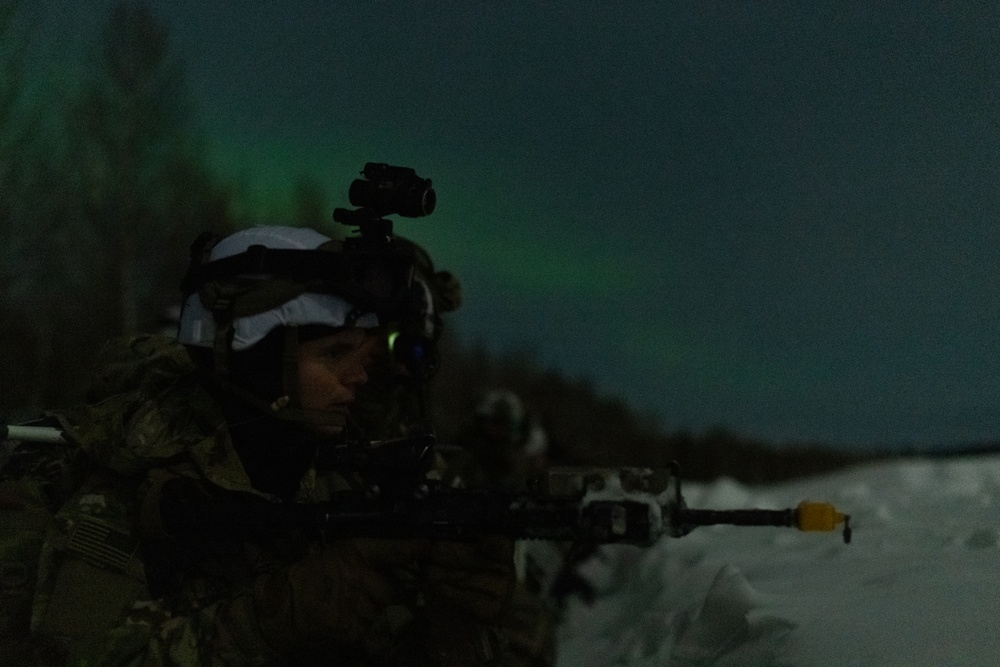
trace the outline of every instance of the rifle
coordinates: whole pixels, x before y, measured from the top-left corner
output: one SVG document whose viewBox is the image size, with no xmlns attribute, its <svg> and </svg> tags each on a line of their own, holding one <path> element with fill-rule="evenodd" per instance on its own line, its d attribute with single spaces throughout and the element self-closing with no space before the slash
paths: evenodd
<svg viewBox="0 0 1000 667">
<path fill-rule="evenodd" d="M 778 510 L 758 509 L 709 510 L 688 508 L 682 495 L 680 469 L 676 461 L 666 468 L 603 468 L 551 467 L 531 480 L 526 491 L 517 493 L 483 489 L 452 488 L 426 475 L 434 457 L 435 437 L 427 435 L 357 447 L 345 445 L 328 449 L 321 458 L 320 467 L 360 473 L 360 488 L 334 493 L 330 499 L 317 503 L 273 503 L 262 497 L 226 491 L 192 502 L 190 494 L 171 494 L 166 487 L 161 512 L 167 531 L 216 533 L 243 527 L 254 532 L 297 527 L 320 531 L 327 537 L 374 537 L 468 539 L 496 533 L 515 539 L 536 539 L 591 544 L 628 544 L 649 546 L 664 536 L 681 537 L 700 526 L 723 524 L 746 526 L 784 526 L 806 531 L 834 531 L 842 523 L 844 543 L 851 542 L 850 518 L 825 502 L 802 502 L 795 508 Z"/>
<path fill-rule="evenodd" d="M 649 546 L 664 536 L 683 537 L 699 526 L 721 525 L 793 527 L 803 531 L 833 532 L 841 523 L 844 543 L 851 542 L 850 517 L 826 502 L 802 501 L 797 507 L 779 510 L 757 509 L 712 510 L 687 508 L 681 489 L 680 465 L 674 461 L 666 468 L 597 468 L 553 466 L 532 479 L 525 492 L 515 493 L 484 489 L 455 489 L 427 477 L 435 458 L 436 438 L 431 434 L 377 443 L 343 444 L 320 450 L 317 465 L 322 469 L 357 474 L 363 480 L 358 489 L 337 492 L 321 503 L 276 503 L 252 494 L 224 491 L 209 493 L 172 493 L 165 487 L 161 509 L 165 528 L 171 532 L 212 534 L 218 531 L 269 532 L 293 526 L 318 531 L 333 537 L 380 537 L 462 539 L 497 533 L 516 539 L 536 539 L 591 544 L 628 544 Z M 52 443 L 66 442 L 59 428 L 2 425 L 0 438 Z"/>
</svg>

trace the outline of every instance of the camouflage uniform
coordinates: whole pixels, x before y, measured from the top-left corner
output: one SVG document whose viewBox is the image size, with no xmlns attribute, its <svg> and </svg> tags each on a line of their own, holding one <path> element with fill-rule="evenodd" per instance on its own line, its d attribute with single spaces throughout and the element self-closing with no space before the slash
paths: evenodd
<svg viewBox="0 0 1000 667">
<path fill-rule="evenodd" d="M 463 438 L 463 449 L 449 460 L 451 486 L 466 488 L 487 488 L 513 492 L 526 491 L 529 480 L 546 466 L 547 436 L 540 424 L 526 411 L 520 398 L 511 391 L 497 389 L 487 393 L 477 408 L 474 427 L 469 435 Z"/>
<path fill-rule="evenodd" d="M 179 480 L 196 488 L 243 492 L 270 502 L 276 500 L 254 489 L 230 438 L 220 407 L 201 383 L 183 346 L 157 336 L 140 336 L 109 346 L 89 404 L 59 417 L 75 447 L 57 447 L 51 454 L 9 458 L 0 478 L 0 565 L 3 576 L 0 656 L 13 657 L 16 665 L 124 665 L 150 667 L 173 665 L 545 665 L 553 663 L 551 629 L 539 628 L 535 601 L 520 588 L 511 589 L 506 614 L 487 628 L 447 610 L 422 606 L 419 597 L 408 597 L 411 603 L 386 606 L 351 646 L 316 646 L 315 652 L 291 651 L 264 640 L 266 625 L 276 622 L 260 610 L 259 583 L 320 549 L 315 536 L 293 529 L 264 537 L 219 535 L 186 551 L 162 536 L 159 514 L 160 491 Z M 297 501 L 320 500 L 328 490 L 345 487 L 350 481 L 336 476 L 320 477 L 311 469 L 302 479 Z M 405 567 L 396 577 L 401 590 L 414 585 Z"/>
</svg>

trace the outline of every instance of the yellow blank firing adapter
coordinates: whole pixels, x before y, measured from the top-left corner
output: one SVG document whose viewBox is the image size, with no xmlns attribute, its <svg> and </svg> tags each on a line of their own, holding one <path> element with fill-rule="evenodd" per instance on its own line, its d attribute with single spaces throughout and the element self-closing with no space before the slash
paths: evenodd
<svg viewBox="0 0 1000 667">
<path fill-rule="evenodd" d="M 849 543 L 851 538 L 850 516 L 840 513 L 831 503 L 821 502 L 802 501 L 795 510 L 796 527 L 802 531 L 817 531 L 830 532 L 836 530 L 839 524 L 844 523 L 843 535 L 845 543 Z"/>
</svg>

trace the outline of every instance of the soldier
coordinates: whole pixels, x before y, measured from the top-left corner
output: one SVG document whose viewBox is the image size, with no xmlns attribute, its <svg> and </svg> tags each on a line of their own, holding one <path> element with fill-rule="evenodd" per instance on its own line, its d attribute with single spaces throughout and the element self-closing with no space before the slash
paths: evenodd
<svg viewBox="0 0 1000 667">
<path fill-rule="evenodd" d="M 0 652 L 21 664 L 178 665 L 546 665 L 552 660 L 523 630 L 534 626 L 521 612 L 510 541 L 496 536 L 476 542 L 345 538 L 300 527 L 267 527 L 204 516 L 232 497 L 250 497 L 271 506 L 319 500 L 354 483 L 350 475 L 322 474 L 315 466 L 318 453 L 344 437 L 350 408 L 385 335 L 376 315 L 380 300 L 342 272 L 317 270 L 344 257 L 345 248 L 313 230 L 264 226 L 238 232 L 194 252 L 177 342 L 146 334 L 108 347 L 88 404 L 58 416 L 71 444 L 59 451 L 69 463 L 28 480 L 9 475 L 0 484 L 0 527 L 23 526 L 27 537 L 14 542 L 16 561 L 2 555 L 4 588 L 36 591 L 32 602 L 0 607 Z M 187 530 L 196 519 L 218 528 L 213 532 Z"/>
<path fill-rule="evenodd" d="M 160 317 L 157 322 L 155 331 L 160 335 L 168 337 L 177 337 L 182 307 L 178 304 L 170 304 L 161 310 Z"/>
<path fill-rule="evenodd" d="M 476 407 L 474 432 L 463 453 L 454 459 L 448 471 L 450 484 L 457 487 L 495 489 L 514 492 L 525 491 L 531 478 L 548 466 L 548 438 L 545 430 L 516 393 L 506 389 L 493 389 L 486 393 Z M 519 582 L 546 605 L 551 614 L 547 622 L 554 626 L 558 624 L 559 614 L 567 598 L 575 594 L 589 601 L 594 593 L 592 587 L 577 571 L 577 565 L 591 552 L 588 546 L 520 539 L 515 546 L 515 562 Z"/>
<path fill-rule="evenodd" d="M 508 491 L 520 491 L 525 489 L 528 480 L 547 465 L 548 438 L 545 431 L 528 412 L 518 395 L 508 390 L 495 389 L 487 392 L 476 407 L 474 432 L 465 446 L 467 451 L 455 464 L 453 485 L 463 487 L 490 488 Z"/>
</svg>

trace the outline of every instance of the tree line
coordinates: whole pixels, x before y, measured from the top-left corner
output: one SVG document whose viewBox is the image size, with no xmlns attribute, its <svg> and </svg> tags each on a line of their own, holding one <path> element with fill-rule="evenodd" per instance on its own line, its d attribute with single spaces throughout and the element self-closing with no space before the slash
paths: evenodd
<svg viewBox="0 0 1000 667">
<path fill-rule="evenodd" d="M 430 385 L 428 402 L 435 431 L 443 442 L 460 444 L 473 427 L 477 402 L 491 389 L 504 388 L 520 396 L 529 414 L 548 432 L 550 462 L 577 465 L 616 466 L 667 466 L 672 460 L 680 463 L 684 479 L 704 481 L 726 476 L 747 484 L 762 484 L 824 473 L 871 460 L 875 455 L 838 449 L 818 443 L 773 443 L 745 437 L 719 426 L 701 433 L 668 430 L 657 417 L 636 411 L 617 397 L 601 395 L 586 378 L 569 378 L 557 370 L 541 368 L 529 353 L 496 357 L 480 347 L 463 345 L 446 328 L 441 340 L 441 368 Z"/>
</svg>

